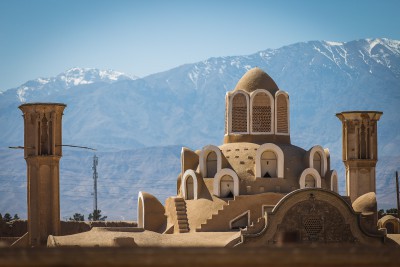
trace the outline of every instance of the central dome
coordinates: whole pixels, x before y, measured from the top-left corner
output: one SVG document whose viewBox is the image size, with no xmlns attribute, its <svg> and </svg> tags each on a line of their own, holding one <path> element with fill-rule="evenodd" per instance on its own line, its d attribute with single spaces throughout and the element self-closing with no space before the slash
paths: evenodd
<svg viewBox="0 0 400 267">
<path fill-rule="evenodd" d="M 259 68 L 255 67 L 246 72 L 238 82 L 234 90 L 234 91 L 239 90 L 244 90 L 250 93 L 256 90 L 257 89 L 264 89 L 268 90 L 274 97 L 275 94 L 279 89 L 275 82 L 274 81 L 269 75 Z"/>
</svg>

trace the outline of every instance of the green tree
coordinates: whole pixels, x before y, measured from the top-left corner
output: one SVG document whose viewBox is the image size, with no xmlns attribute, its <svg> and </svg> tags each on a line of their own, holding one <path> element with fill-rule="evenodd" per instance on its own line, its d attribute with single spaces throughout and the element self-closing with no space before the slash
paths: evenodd
<svg viewBox="0 0 400 267">
<path fill-rule="evenodd" d="M 9 213 L 5 213 L 4 217 L 3 218 L 4 221 L 8 222 L 12 220 L 12 218 L 10 214 Z"/>
<path fill-rule="evenodd" d="M 84 215 L 83 215 L 79 213 L 75 213 L 72 218 L 70 216 L 69 220 L 72 221 L 84 221 Z"/>
<path fill-rule="evenodd" d="M 0 221 L 4 220 L 3 219 L 1 212 L 0 215 Z"/>
<path fill-rule="evenodd" d="M 89 221 L 106 221 L 104 220 L 108 217 L 106 216 L 102 216 L 101 214 L 101 210 L 94 210 L 92 214 L 91 212 L 88 217 Z"/>
<path fill-rule="evenodd" d="M 379 211 L 378 209 L 378 219 L 383 218 L 381 217 L 385 216 L 385 212 L 384 209 L 380 209 Z"/>
<path fill-rule="evenodd" d="M 397 208 L 390 208 L 392 209 L 387 209 L 386 212 L 386 214 L 395 215 L 397 216 Z"/>
<path fill-rule="evenodd" d="M 13 220 L 19 220 L 20 219 L 18 215 L 19 214 L 14 214 Z"/>
</svg>

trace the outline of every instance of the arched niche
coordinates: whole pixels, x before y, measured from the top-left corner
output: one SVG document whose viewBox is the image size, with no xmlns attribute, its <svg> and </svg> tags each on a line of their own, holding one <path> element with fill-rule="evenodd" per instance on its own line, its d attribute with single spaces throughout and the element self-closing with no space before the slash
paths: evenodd
<svg viewBox="0 0 400 267">
<path fill-rule="evenodd" d="M 257 89 L 251 93 L 250 98 L 250 132 L 253 134 L 274 134 L 274 101 L 273 97 L 269 91 L 262 89 Z"/>
<path fill-rule="evenodd" d="M 228 191 L 227 185 L 229 185 L 229 189 L 233 196 L 238 196 L 239 194 L 239 179 L 236 173 L 231 169 L 225 168 L 226 169 L 221 169 L 216 175 L 214 179 L 213 187 L 214 195 L 218 196 L 219 197 L 228 197 L 226 196 L 230 194 L 228 193 L 227 195 L 227 189 Z M 233 190 L 232 188 L 233 185 Z"/>
<path fill-rule="evenodd" d="M 222 154 L 220 149 L 216 146 L 212 145 L 209 145 L 204 147 L 200 153 L 200 171 L 203 178 L 214 178 L 216 173 L 220 170 L 221 170 L 222 164 Z"/>
<path fill-rule="evenodd" d="M 290 133 L 290 112 L 289 95 L 285 92 L 280 90 L 276 92 L 275 97 L 275 134 L 280 135 L 289 135 Z"/>
<path fill-rule="evenodd" d="M 271 170 L 273 166 L 275 165 L 276 167 L 274 172 L 276 172 L 276 176 L 275 177 L 271 176 L 273 178 L 283 178 L 284 176 L 284 155 L 282 149 L 278 146 L 272 143 L 267 143 L 262 145 L 257 149 L 255 163 L 255 176 L 258 177 L 264 177 L 266 171 Z M 268 158 L 264 159 L 263 160 L 263 155 L 271 157 L 271 161 L 267 164 Z M 272 156 L 275 155 L 276 160 L 272 161 L 273 160 Z M 269 153 L 265 154 L 263 153 L 268 152 L 268 151 L 273 153 L 274 154 Z M 271 165 L 268 167 L 269 164 L 275 164 Z"/>
<path fill-rule="evenodd" d="M 261 176 L 264 178 L 271 178 L 278 177 L 277 174 L 277 157 L 274 151 L 266 150 L 261 155 L 261 161 L 260 159 L 261 167 Z"/>
<path fill-rule="evenodd" d="M 321 177 L 319 173 L 313 168 L 306 168 L 302 173 L 299 180 L 300 189 L 311 187 L 309 183 L 313 182 L 313 187 L 317 188 L 321 188 Z M 313 181 L 311 180 L 312 178 L 313 180 Z"/>
<path fill-rule="evenodd" d="M 338 186 L 338 179 L 337 172 L 334 170 L 331 175 L 330 180 L 330 186 L 331 190 L 337 193 L 339 193 Z"/>
<path fill-rule="evenodd" d="M 144 228 L 144 212 L 143 195 L 141 191 L 140 190 L 138 197 L 138 201 L 137 214 L 138 212 L 137 219 L 138 227 L 140 228 Z"/>
<path fill-rule="evenodd" d="M 244 90 L 239 90 L 232 94 L 230 98 L 229 113 L 229 133 L 240 134 L 249 134 L 249 96 Z"/>
<path fill-rule="evenodd" d="M 198 199 L 199 189 L 198 182 L 196 174 L 193 170 L 186 170 L 183 176 L 182 182 L 181 185 L 181 190 L 183 197 L 185 200 Z"/>
<path fill-rule="evenodd" d="M 317 170 L 321 177 L 325 177 L 325 175 L 327 171 L 327 161 L 326 154 L 324 150 L 321 146 L 317 145 L 317 146 L 312 147 L 309 153 L 309 167 Z"/>
</svg>

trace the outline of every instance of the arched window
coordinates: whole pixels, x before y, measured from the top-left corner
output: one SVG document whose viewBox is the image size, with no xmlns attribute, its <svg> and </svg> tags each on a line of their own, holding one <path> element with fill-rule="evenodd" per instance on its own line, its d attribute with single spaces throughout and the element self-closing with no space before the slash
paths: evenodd
<svg viewBox="0 0 400 267">
<path fill-rule="evenodd" d="M 181 190 L 183 198 L 187 200 L 196 199 L 198 199 L 199 193 L 199 185 L 196 173 L 192 170 L 188 169 L 183 175 L 183 178 L 181 184 Z"/>
<path fill-rule="evenodd" d="M 338 193 L 338 179 L 336 171 L 333 171 L 333 172 L 331 176 L 331 182 L 330 180 L 331 186 L 331 190 L 337 193 Z"/>
<path fill-rule="evenodd" d="M 233 198 L 234 194 L 234 184 L 233 177 L 232 177 L 229 175 L 225 175 L 221 178 L 220 183 L 220 197 L 225 198 Z"/>
<path fill-rule="evenodd" d="M 272 143 L 265 143 L 258 148 L 256 153 L 255 164 L 255 176 L 259 178 L 264 177 L 269 178 L 267 177 L 278 178 L 284 178 L 284 155 L 282 149 L 278 146 Z"/>
<path fill-rule="evenodd" d="M 248 132 L 248 129 L 247 124 L 248 126 L 247 117 L 247 100 L 245 95 L 241 93 L 237 93 L 233 98 L 232 103 L 232 132 L 235 133 L 243 133 Z"/>
<path fill-rule="evenodd" d="M 311 174 L 307 174 L 305 178 L 305 188 L 312 188 L 316 187 L 316 183 L 315 179 Z"/>
<path fill-rule="evenodd" d="M 299 184 L 301 189 L 304 188 L 308 188 L 312 187 L 321 188 L 321 177 L 319 173 L 313 168 L 306 168 L 302 173 L 299 180 Z"/>
<path fill-rule="evenodd" d="M 272 132 L 272 116 L 271 99 L 267 94 L 263 92 L 258 92 L 254 97 L 252 101 L 252 132 L 261 133 L 268 133 Z"/>
<path fill-rule="evenodd" d="M 226 94 L 225 97 L 225 122 L 224 120 L 225 124 L 224 130 L 225 132 L 223 133 L 228 134 L 228 123 L 229 117 L 228 113 L 229 109 L 228 103 L 229 101 L 228 94 Z"/>
<path fill-rule="evenodd" d="M 319 152 L 315 152 L 317 153 L 314 153 L 313 158 L 313 166 L 318 172 L 321 176 L 323 176 L 322 173 L 322 165 L 321 158 L 322 158 Z"/>
<path fill-rule="evenodd" d="M 188 178 L 186 180 L 186 199 L 190 200 L 193 199 L 194 199 L 194 187 L 193 178 L 192 176 L 188 176 Z"/>
<path fill-rule="evenodd" d="M 200 172 L 204 179 L 205 178 L 214 178 L 216 173 L 220 170 L 221 170 L 222 164 L 222 155 L 221 150 L 217 147 L 213 145 L 208 145 L 204 147 L 200 153 L 199 158 L 199 162 Z"/>
<path fill-rule="evenodd" d="M 288 106 L 288 101 L 287 97 L 283 94 L 279 94 L 276 98 L 276 133 L 281 134 L 289 134 L 289 118 L 288 113 L 289 115 Z"/>
<path fill-rule="evenodd" d="M 213 185 L 213 192 L 215 196 L 226 198 L 237 196 L 239 195 L 239 179 L 237 175 L 233 170 L 228 168 L 224 168 L 224 169 L 219 170 L 215 176 L 215 177 Z"/>
<path fill-rule="evenodd" d="M 212 151 L 207 155 L 206 166 L 207 164 L 207 174 L 205 177 L 211 178 L 214 177 L 217 171 L 217 156 L 216 152 Z"/>
<path fill-rule="evenodd" d="M 317 145 L 310 149 L 308 154 L 309 156 L 309 167 L 314 169 L 318 172 L 321 177 L 325 177 L 325 175 L 327 171 L 327 166 L 328 164 L 326 154 L 324 150 L 321 146 Z"/>
<path fill-rule="evenodd" d="M 277 174 L 277 158 L 276 154 L 272 151 L 264 151 L 261 156 L 261 173 L 262 177 L 267 178 L 273 178 L 278 177 Z"/>
</svg>

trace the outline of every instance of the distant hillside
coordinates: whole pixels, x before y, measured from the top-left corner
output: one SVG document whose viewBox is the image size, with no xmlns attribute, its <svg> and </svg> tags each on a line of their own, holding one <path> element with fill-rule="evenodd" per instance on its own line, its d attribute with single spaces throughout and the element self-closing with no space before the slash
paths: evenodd
<svg viewBox="0 0 400 267">
<path fill-rule="evenodd" d="M 394 206 L 394 192 L 390 191 L 394 172 L 399 165 L 400 126 L 397 109 L 400 103 L 400 41 L 385 39 L 366 39 L 344 43 L 317 41 L 298 43 L 277 49 L 269 49 L 245 56 L 211 58 L 201 62 L 185 65 L 140 79 L 131 78 L 117 72 L 75 68 L 52 78 L 40 78 L 0 93 L 0 122 L 3 126 L 0 135 L 0 146 L 21 145 L 23 141 L 21 112 L 17 108 L 22 102 L 62 102 L 67 104 L 63 120 L 63 139 L 65 144 L 85 145 L 98 148 L 101 153 L 112 152 L 117 154 L 122 150 L 135 150 L 150 147 L 163 147 L 181 144 L 196 149 L 209 144 L 221 144 L 223 136 L 224 109 L 225 93 L 233 89 L 236 83 L 248 69 L 257 66 L 263 69 L 275 80 L 279 87 L 290 94 L 291 137 L 294 144 L 307 149 L 316 144 L 329 148 L 332 156 L 332 167 L 338 171 L 341 191 L 344 192 L 344 173 L 341 158 L 341 124 L 334 114 L 346 110 L 378 110 L 384 113 L 378 125 L 379 131 L 378 197 L 381 205 Z M 17 166 L 17 160 L 10 163 L 1 162 L 0 180 L 11 169 L 25 172 L 25 166 Z M 123 167 L 113 168 L 119 164 L 111 161 L 110 166 L 118 177 L 124 174 L 123 169 L 129 169 L 131 162 L 127 161 Z M 162 158 L 153 157 L 142 164 L 141 169 L 154 169 L 154 162 L 163 162 Z M 8 190 L 14 190 L 16 182 L 6 183 L 2 186 Z M 2 159 L 17 152 L 0 150 Z M 1 200 L 0 212 L 7 207 L 5 203 L 11 203 Z M 160 190 L 150 190 L 151 193 L 160 194 Z M 104 195 L 105 202 L 113 195 Z M 150 175 L 147 180 L 152 181 L 155 177 Z M 173 157 L 180 157 L 178 152 Z M 71 168 L 70 175 L 75 175 Z M 170 187 L 175 190 L 175 183 Z"/>
</svg>

